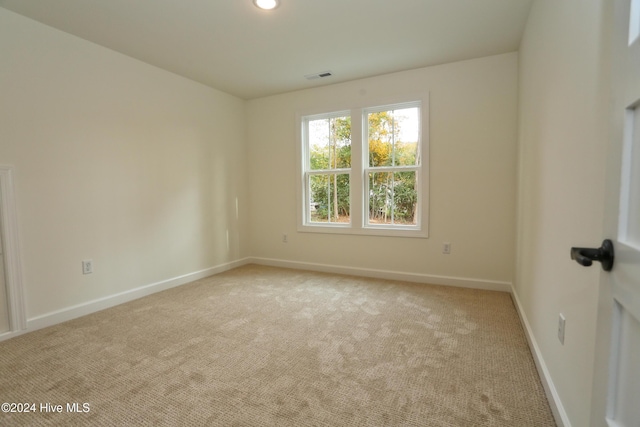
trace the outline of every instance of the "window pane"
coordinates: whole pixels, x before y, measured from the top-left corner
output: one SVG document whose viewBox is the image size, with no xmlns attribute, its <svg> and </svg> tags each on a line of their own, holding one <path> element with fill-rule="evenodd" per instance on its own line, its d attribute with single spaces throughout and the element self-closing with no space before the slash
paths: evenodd
<svg viewBox="0 0 640 427">
<path fill-rule="evenodd" d="M 388 166 L 401 166 L 416 165 L 420 164 L 419 141 L 419 107 L 368 113 L 368 148 L 369 166 L 373 167 Z"/>
<path fill-rule="evenodd" d="M 310 170 L 317 170 L 343 168 L 349 168 L 351 164 L 351 118 L 347 116 L 314 120 L 310 120 L 308 129 L 309 139 L 309 154 Z"/>
<path fill-rule="evenodd" d="M 394 165 L 401 166 L 418 165 L 420 160 L 418 149 L 419 145 L 419 108 L 414 107 L 412 108 L 402 109 L 394 111 L 394 117 L 398 133 L 395 145 Z"/>
<path fill-rule="evenodd" d="M 417 225 L 417 202 L 416 179 L 416 171 L 409 171 L 407 172 L 398 172 L 394 173 L 394 183 L 393 192 L 394 196 L 393 217 L 394 224 L 407 225 Z"/>
<path fill-rule="evenodd" d="M 404 172 L 393 172 L 369 173 L 369 224 L 378 224 L 417 225 L 417 206 L 416 171 L 406 171 Z"/>
<path fill-rule="evenodd" d="M 321 174 L 319 175 L 311 175 L 309 180 L 310 222 L 350 223 L 349 184 L 349 174 Z"/>
<path fill-rule="evenodd" d="M 329 119 L 324 119 L 322 120 L 315 120 L 309 121 L 309 143 L 310 165 L 311 170 L 329 169 L 329 140 Z"/>
<path fill-rule="evenodd" d="M 369 173 L 369 224 L 391 224 L 392 206 L 393 197 L 392 188 L 393 173 Z"/>
<path fill-rule="evenodd" d="M 394 134 L 393 111 L 385 111 L 381 112 L 368 113 L 368 120 L 369 166 L 373 167 L 380 166 L 391 166 L 392 162 Z"/>
</svg>

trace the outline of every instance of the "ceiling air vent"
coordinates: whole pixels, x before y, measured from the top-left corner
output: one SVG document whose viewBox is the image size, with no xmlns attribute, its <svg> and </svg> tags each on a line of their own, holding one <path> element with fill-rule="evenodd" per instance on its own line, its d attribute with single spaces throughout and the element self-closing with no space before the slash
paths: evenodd
<svg viewBox="0 0 640 427">
<path fill-rule="evenodd" d="M 326 71 L 322 72 L 313 74 L 305 75 L 305 78 L 309 80 L 313 80 L 317 79 L 324 78 L 332 76 L 332 72 L 330 71 Z"/>
</svg>

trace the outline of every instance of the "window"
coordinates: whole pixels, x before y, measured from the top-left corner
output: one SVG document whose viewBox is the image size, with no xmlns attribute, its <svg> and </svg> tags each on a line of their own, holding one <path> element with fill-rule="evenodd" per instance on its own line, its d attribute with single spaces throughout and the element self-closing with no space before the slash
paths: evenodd
<svg viewBox="0 0 640 427">
<path fill-rule="evenodd" d="M 426 122 L 426 101 L 417 101 L 312 115 L 299 116 L 299 158 L 300 162 L 299 195 L 299 231 L 419 237 L 427 237 L 428 177 L 427 147 L 424 129 Z"/>
<path fill-rule="evenodd" d="M 378 109 L 366 110 L 367 136 L 367 153 L 368 163 L 365 168 L 367 203 L 368 213 L 366 225 L 371 226 L 377 225 L 416 226 L 417 222 L 419 195 L 417 181 L 420 170 L 419 117 L 419 105 L 395 109 Z"/>
<path fill-rule="evenodd" d="M 349 178 L 351 171 L 351 120 L 350 116 L 339 113 L 325 117 L 314 117 L 306 120 L 307 143 L 308 153 L 306 179 L 306 195 L 309 207 L 307 222 L 312 223 L 350 223 L 350 182 Z"/>
</svg>

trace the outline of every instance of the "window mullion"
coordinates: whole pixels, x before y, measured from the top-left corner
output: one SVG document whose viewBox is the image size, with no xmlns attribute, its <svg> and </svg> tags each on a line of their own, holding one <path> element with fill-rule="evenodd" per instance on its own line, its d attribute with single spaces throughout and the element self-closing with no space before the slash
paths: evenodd
<svg viewBox="0 0 640 427">
<path fill-rule="evenodd" d="M 348 174 L 352 171 L 351 170 L 350 168 L 341 168 L 337 169 L 330 169 L 314 170 L 305 172 L 311 175 L 316 175 L 337 174 Z"/>
<path fill-rule="evenodd" d="M 391 199 L 390 203 L 391 207 L 391 224 L 395 226 L 395 211 L 396 207 L 395 202 L 395 173 L 391 173 Z"/>
<path fill-rule="evenodd" d="M 391 135 L 392 141 L 392 166 L 396 166 L 395 156 L 396 152 L 396 140 L 395 136 L 396 132 L 395 119 L 395 111 L 391 110 L 391 118 L 392 130 Z"/>
<path fill-rule="evenodd" d="M 358 229 L 363 229 L 364 213 L 364 201 L 365 185 L 363 180 L 364 172 L 363 157 L 367 151 L 363 127 L 364 127 L 363 109 L 353 109 L 351 112 L 352 121 L 351 126 L 351 148 L 352 152 L 351 159 L 350 190 L 351 219 L 353 228 Z"/>
<path fill-rule="evenodd" d="M 404 172 L 419 171 L 421 167 L 417 166 L 379 166 L 375 167 L 365 167 L 364 170 L 365 173 L 373 173 L 394 172 Z"/>
<path fill-rule="evenodd" d="M 304 175 L 303 184 L 303 214 L 305 218 L 304 225 L 310 221 L 310 175 L 308 171 L 305 171 Z"/>
</svg>

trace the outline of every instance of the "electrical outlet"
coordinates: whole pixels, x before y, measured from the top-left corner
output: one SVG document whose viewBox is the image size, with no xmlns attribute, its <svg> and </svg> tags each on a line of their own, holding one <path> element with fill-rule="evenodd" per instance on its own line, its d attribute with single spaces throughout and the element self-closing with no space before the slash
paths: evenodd
<svg viewBox="0 0 640 427">
<path fill-rule="evenodd" d="M 444 242 L 442 248 L 442 253 L 445 254 L 450 254 L 451 252 L 451 243 L 447 242 Z"/>
<path fill-rule="evenodd" d="M 565 331 L 565 319 L 564 315 L 561 313 L 559 314 L 558 327 L 558 338 L 561 344 L 564 345 Z"/>
<path fill-rule="evenodd" d="M 82 270 L 83 274 L 89 274 L 93 273 L 93 261 L 91 260 L 83 260 L 82 263 Z"/>
<path fill-rule="evenodd" d="M 288 236 L 287 234 L 283 234 L 282 237 L 282 242 L 284 243 L 288 243 Z"/>
</svg>

